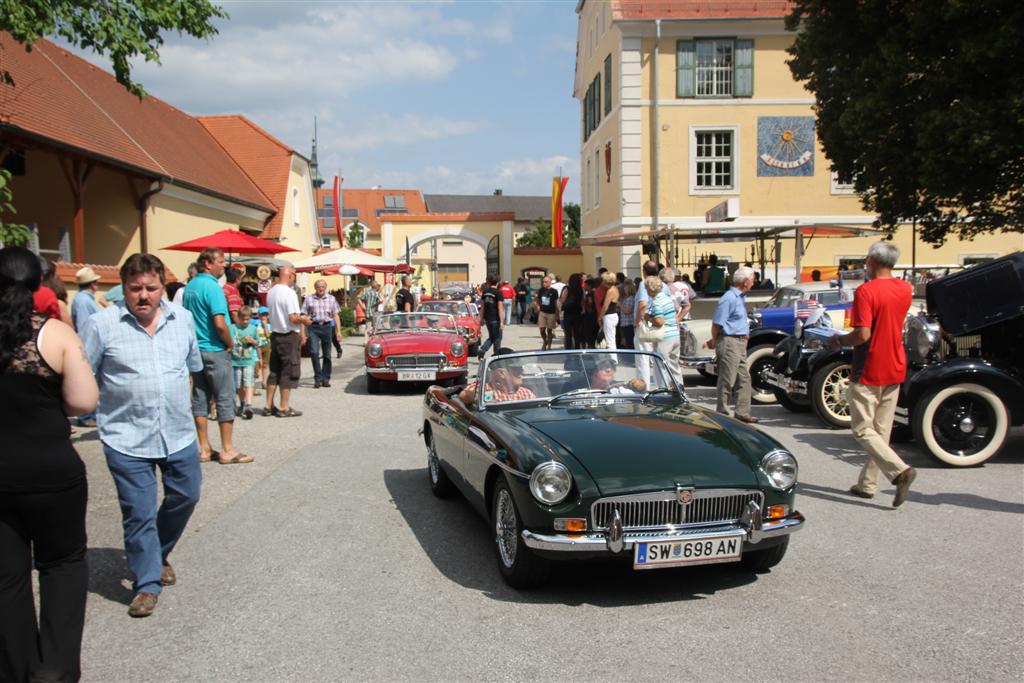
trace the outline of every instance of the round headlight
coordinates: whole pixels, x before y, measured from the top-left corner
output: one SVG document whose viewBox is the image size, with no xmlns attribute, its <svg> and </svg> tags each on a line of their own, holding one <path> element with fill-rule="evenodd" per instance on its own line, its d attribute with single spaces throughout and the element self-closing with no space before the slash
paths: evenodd
<svg viewBox="0 0 1024 683">
<path fill-rule="evenodd" d="M 765 455 L 761 462 L 761 468 L 768 478 L 774 488 L 785 490 L 790 488 L 797 482 L 798 468 L 796 459 L 789 453 L 783 450 L 776 450 Z"/>
<path fill-rule="evenodd" d="M 376 359 L 381 357 L 383 352 L 382 345 L 376 342 L 370 344 L 367 348 L 367 353 L 370 358 Z"/>
<path fill-rule="evenodd" d="M 462 342 L 456 341 L 451 344 L 451 354 L 455 357 L 461 357 L 465 352 L 465 346 Z"/>
<path fill-rule="evenodd" d="M 568 495 L 572 486 L 572 476 L 565 466 L 558 462 L 550 461 L 536 467 L 530 477 L 530 488 L 533 495 L 538 501 L 548 505 L 554 505 L 564 500 Z"/>
<path fill-rule="evenodd" d="M 937 325 L 924 316 L 914 316 L 907 320 L 904 332 L 904 343 L 907 355 L 907 360 L 912 363 L 922 363 L 926 361 L 931 353 L 937 348 L 939 337 Z"/>
</svg>

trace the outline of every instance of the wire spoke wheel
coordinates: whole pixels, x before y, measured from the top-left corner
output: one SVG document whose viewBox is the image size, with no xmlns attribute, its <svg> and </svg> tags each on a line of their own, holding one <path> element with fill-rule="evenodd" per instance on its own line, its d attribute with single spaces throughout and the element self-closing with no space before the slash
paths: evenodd
<svg viewBox="0 0 1024 683">
<path fill-rule="evenodd" d="M 830 427 L 840 429 L 849 427 L 851 420 L 847 393 L 849 388 L 852 365 L 843 359 L 826 364 L 822 369 L 816 371 L 811 382 L 811 397 L 816 414 Z"/>
<path fill-rule="evenodd" d="M 498 497 L 496 505 L 495 526 L 496 540 L 501 560 L 505 567 L 512 568 L 515 563 L 518 546 L 518 520 L 512 497 L 507 489 L 501 489 L 498 493 Z"/>
</svg>

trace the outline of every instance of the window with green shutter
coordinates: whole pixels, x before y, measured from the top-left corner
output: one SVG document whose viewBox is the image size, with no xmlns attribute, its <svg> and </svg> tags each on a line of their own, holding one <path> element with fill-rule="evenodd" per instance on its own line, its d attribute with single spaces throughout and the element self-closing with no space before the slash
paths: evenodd
<svg viewBox="0 0 1024 683">
<path fill-rule="evenodd" d="M 697 39 L 677 41 L 677 98 L 698 97 L 720 98 L 725 97 L 751 97 L 753 93 L 753 62 L 754 56 L 753 41 L 728 38 Z"/>
<path fill-rule="evenodd" d="M 605 86 L 604 107 L 605 116 L 610 113 L 612 105 L 612 75 L 611 71 L 612 67 L 611 55 L 608 55 L 604 61 Z"/>
</svg>

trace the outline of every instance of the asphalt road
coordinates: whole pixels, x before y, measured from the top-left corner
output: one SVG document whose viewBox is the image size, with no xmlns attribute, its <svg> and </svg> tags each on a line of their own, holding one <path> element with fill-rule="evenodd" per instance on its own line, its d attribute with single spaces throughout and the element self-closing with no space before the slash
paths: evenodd
<svg viewBox="0 0 1024 683">
<path fill-rule="evenodd" d="M 79 430 L 76 443 L 89 469 L 90 586 L 83 654 L 84 681 L 603 680 L 1022 680 L 1024 643 L 1024 433 L 1016 431 L 1001 456 L 981 468 L 951 469 L 938 465 L 910 444 L 899 449 L 921 471 L 906 505 L 891 509 L 891 486 L 870 502 L 846 496 L 863 458 L 849 433 L 825 430 L 812 418 L 774 407 L 754 409 L 763 426 L 796 454 L 801 466 L 798 505 L 810 522 L 793 540 L 782 564 L 765 574 L 740 573 L 724 565 L 639 573 L 617 564 L 559 566 L 548 586 L 529 592 L 512 591 L 498 577 L 488 525 L 461 499 L 438 501 L 428 491 L 424 446 L 415 432 L 420 421 L 421 386 L 379 396 L 366 395 L 359 339 L 350 339 L 330 389 L 299 389 L 291 402 L 306 414 L 295 419 L 262 418 L 236 422 L 237 444 L 257 460 L 243 466 L 204 465 L 203 497 L 173 557 L 179 584 L 165 589 L 154 617 L 135 621 L 125 614 L 131 596 L 115 492 L 93 430 Z M 505 343 L 522 351 L 539 346 L 534 328 L 511 328 Z M 714 393 L 689 376 L 691 398 L 707 405 Z"/>
</svg>

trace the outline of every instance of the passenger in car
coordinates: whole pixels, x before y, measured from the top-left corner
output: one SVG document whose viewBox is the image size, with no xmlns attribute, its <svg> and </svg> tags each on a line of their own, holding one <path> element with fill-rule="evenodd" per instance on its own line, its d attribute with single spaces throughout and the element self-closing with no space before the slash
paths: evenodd
<svg viewBox="0 0 1024 683">
<path fill-rule="evenodd" d="M 488 370 L 487 381 L 484 385 L 484 400 L 489 403 L 494 402 L 529 400 L 536 397 L 533 391 L 523 385 L 523 369 L 521 365 L 509 362 L 500 364 Z M 478 393 L 478 382 L 471 382 L 459 394 L 459 398 L 468 406 L 475 405 Z M 514 353 L 512 349 L 504 347 L 499 350 L 498 355 Z"/>
<path fill-rule="evenodd" d="M 614 383 L 617 364 L 613 358 L 599 358 L 594 364 L 588 375 L 589 381 L 589 388 L 597 390 L 606 390 L 614 394 L 625 394 L 646 393 L 648 384 L 639 378 L 635 378 L 625 382 Z"/>
</svg>

